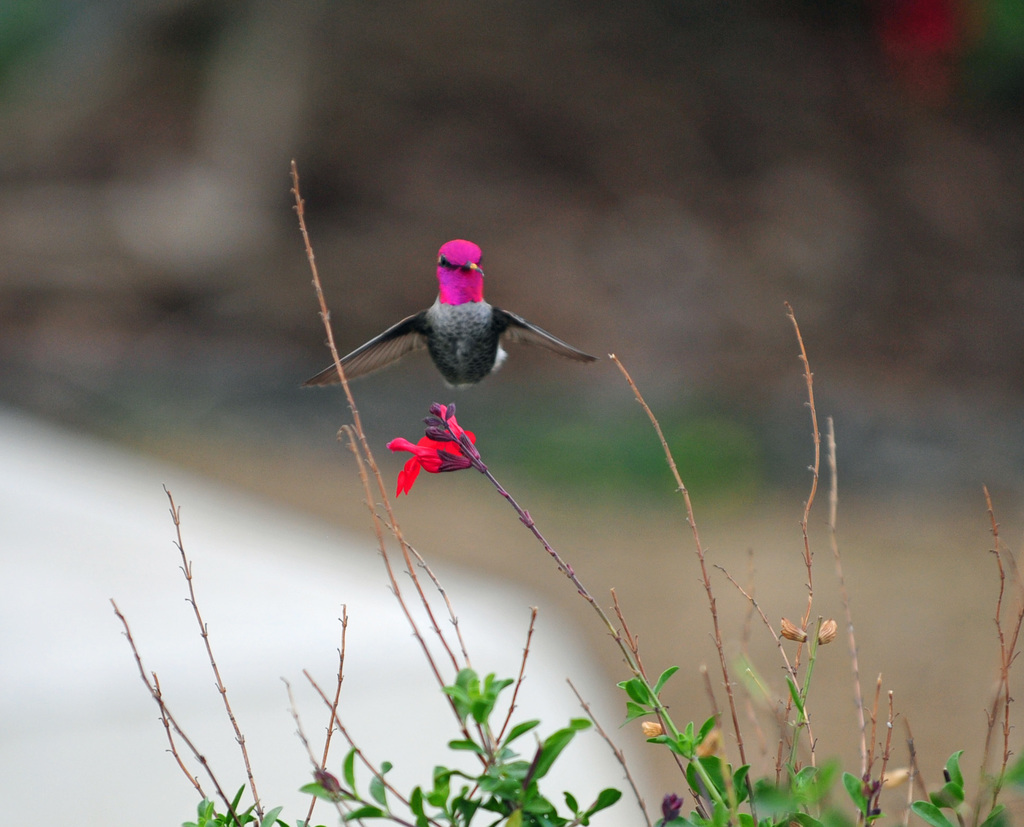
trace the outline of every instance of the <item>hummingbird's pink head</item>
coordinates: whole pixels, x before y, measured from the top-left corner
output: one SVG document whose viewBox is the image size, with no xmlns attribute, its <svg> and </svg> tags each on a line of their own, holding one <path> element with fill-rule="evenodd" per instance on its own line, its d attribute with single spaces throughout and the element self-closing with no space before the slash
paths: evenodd
<svg viewBox="0 0 1024 827">
<path fill-rule="evenodd" d="M 456 305 L 468 302 L 480 302 L 483 298 L 483 272 L 478 265 L 482 255 L 480 247 L 469 241 L 457 239 L 445 243 L 438 251 L 437 272 L 440 301 L 444 304 Z"/>
</svg>

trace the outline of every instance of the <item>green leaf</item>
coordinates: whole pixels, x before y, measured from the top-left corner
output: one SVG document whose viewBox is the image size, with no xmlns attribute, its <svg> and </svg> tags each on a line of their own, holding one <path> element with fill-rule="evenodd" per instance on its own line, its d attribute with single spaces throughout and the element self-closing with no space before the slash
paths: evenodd
<svg viewBox="0 0 1024 827">
<path fill-rule="evenodd" d="M 591 724 L 589 720 L 576 718 L 570 721 L 569 726 L 557 731 L 548 737 L 542 744 L 539 755 L 534 764 L 533 780 L 537 780 L 545 776 L 560 754 L 571 741 L 579 730 L 588 728 Z"/>
<path fill-rule="evenodd" d="M 486 724 L 502 691 L 515 682 L 511 678 L 499 679 L 492 673 L 486 676 L 482 685 L 476 672 L 471 669 L 463 669 L 458 673 L 454 684 L 443 687 L 443 691 L 451 698 L 461 720 L 466 721 L 470 715 L 477 724 Z"/>
<path fill-rule="evenodd" d="M 459 795 L 452 801 L 452 809 L 461 818 L 455 823 L 464 824 L 469 824 L 477 810 L 481 807 L 481 803 L 479 799 L 471 799 L 467 798 L 469 787 L 463 787 Z"/>
<path fill-rule="evenodd" d="M 540 720 L 528 720 L 520 723 L 514 726 L 510 731 L 504 742 L 507 745 L 517 738 L 529 731 L 535 728 L 540 724 Z"/>
<path fill-rule="evenodd" d="M 713 715 L 703 723 L 699 732 L 696 738 L 696 743 L 702 743 L 708 735 L 713 729 L 716 723 L 716 719 Z"/>
<path fill-rule="evenodd" d="M 354 791 L 356 786 L 355 779 L 355 767 L 356 749 L 352 748 L 346 755 L 343 764 L 343 775 L 349 790 Z"/>
<path fill-rule="evenodd" d="M 945 767 L 946 782 L 940 790 L 929 795 L 929 799 L 936 807 L 956 809 L 965 799 L 963 787 L 964 781 L 959 762 L 963 750 L 953 753 L 947 761 Z"/>
<path fill-rule="evenodd" d="M 349 799 L 351 797 L 346 794 L 336 794 L 329 791 L 317 782 L 311 782 L 300 787 L 299 791 L 305 794 L 312 795 L 319 799 L 332 802 Z"/>
<path fill-rule="evenodd" d="M 619 683 L 618 686 L 626 691 L 627 695 L 635 702 L 642 705 L 651 706 L 655 700 L 652 696 L 648 687 L 644 681 L 637 677 Z"/>
<path fill-rule="evenodd" d="M 268 811 L 267 811 L 263 819 L 260 823 L 260 827 L 273 827 L 276 821 L 278 816 L 283 809 L 283 807 L 277 807 Z"/>
<path fill-rule="evenodd" d="M 724 796 L 726 789 L 724 772 L 731 770 L 728 766 L 719 756 L 711 755 L 697 758 L 695 762 L 699 762 L 701 766 L 717 790 Z M 702 789 L 699 787 L 693 787 L 693 789 Z"/>
<path fill-rule="evenodd" d="M 556 816 L 556 808 L 545 798 L 538 794 L 527 799 L 522 806 L 522 810 L 524 813 L 543 816 Z"/>
<path fill-rule="evenodd" d="M 424 805 L 424 798 L 422 790 L 419 786 L 415 786 L 410 794 L 409 803 L 410 811 L 417 816 L 425 816 Z"/>
<path fill-rule="evenodd" d="M 502 691 L 513 684 L 514 680 L 510 678 L 498 679 L 492 672 L 485 679 L 482 693 L 490 702 L 492 706 L 496 702 Z"/>
<path fill-rule="evenodd" d="M 653 688 L 653 692 L 655 696 L 659 695 L 666 682 L 679 670 L 679 666 L 672 666 L 667 669 L 661 674 Z"/>
<path fill-rule="evenodd" d="M 476 672 L 468 667 L 459 671 L 453 684 L 442 688 L 445 693 L 451 698 L 460 719 L 464 722 L 470 715 L 473 699 L 479 696 L 479 680 Z"/>
<path fill-rule="evenodd" d="M 448 743 L 448 747 L 453 750 L 472 751 L 482 755 L 486 754 L 484 749 L 471 740 L 460 739 L 451 741 Z"/>
<path fill-rule="evenodd" d="M 980 827 L 1010 827 L 1011 823 L 1003 805 L 999 803 L 991 812 L 980 825 Z"/>
<path fill-rule="evenodd" d="M 345 821 L 356 821 L 362 818 L 381 818 L 385 817 L 385 812 L 376 807 L 366 805 L 345 814 Z"/>
<path fill-rule="evenodd" d="M 858 777 L 848 772 L 844 772 L 842 778 L 843 784 L 849 796 L 861 813 L 867 812 L 868 802 L 863 790 L 863 781 Z"/>
<path fill-rule="evenodd" d="M 380 776 L 375 775 L 370 779 L 369 788 L 369 792 L 372 798 L 383 807 L 387 808 L 386 791 L 385 786 Z"/>
<path fill-rule="evenodd" d="M 790 788 L 793 799 L 793 806 L 810 805 L 816 805 L 823 801 L 828 794 L 839 770 L 839 764 L 835 761 L 827 761 L 818 767 L 808 766 L 804 767 L 791 777 Z"/>
<path fill-rule="evenodd" d="M 201 827 L 207 823 L 213 816 L 215 812 L 215 807 L 214 802 L 208 799 L 203 799 L 197 806 L 197 822 L 186 822 L 181 827 Z"/>
<path fill-rule="evenodd" d="M 626 706 L 627 712 L 627 716 L 624 724 L 636 719 L 650 714 L 650 710 L 642 706 L 631 701 L 627 701 Z"/>
<path fill-rule="evenodd" d="M 567 791 L 563 793 L 567 806 L 574 815 L 579 815 L 579 808 L 577 800 L 572 794 Z"/>
<path fill-rule="evenodd" d="M 964 800 L 964 792 L 962 787 L 951 781 L 944 784 L 942 788 L 936 792 L 929 795 L 929 799 L 932 803 L 941 808 L 945 808 L 956 809 Z"/>
<path fill-rule="evenodd" d="M 433 789 L 426 795 L 426 799 L 432 806 L 440 808 L 446 808 L 449 795 L 450 795 L 450 781 L 453 771 L 443 766 L 435 766 L 433 773 Z"/>
<path fill-rule="evenodd" d="M 466 667 L 460 670 L 456 677 L 454 686 L 467 690 L 474 685 L 479 686 L 479 681 L 477 673 L 471 668 Z"/>
<path fill-rule="evenodd" d="M 951 755 L 946 764 L 946 770 L 949 776 L 949 781 L 962 789 L 964 785 L 964 779 L 960 768 L 959 761 L 964 750 L 960 750 Z"/>
<path fill-rule="evenodd" d="M 478 724 L 482 725 L 486 724 L 493 708 L 493 702 L 483 697 L 474 699 L 470 706 L 470 713 L 474 721 Z"/>
<path fill-rule="evenodd" d="M 793 813 L 787 817 L 790 822 L 794 822 L 800 825 L 800 827 L 823 827 L 823 823 L 817 819 L 805 813 Z"/>
<path fill-rule="evenodd" d="M 792 677 L 787 676 L 787 684 L 789 692 L 795 706 L 799 712 L 802 718 L 805 717 L 805 707 L 798 688 L 792 678 Z"/>
<path fill-rule="evenodd" d="M 1024 787 L 1024 753 L 1022 753 L 1006 771 L 1003 777 L 1003 782 L 1008 785 L 1018 788 Z"/>
<path fill-rule="evenodd" d="M 694 762 L 692 761 L 686 765 L 685 774 L 688 784 L 691 790 L 703 790 L 705 785 L 699 775 Z"/>
<path fill-rule="evenodd" d="M 500 765 L 516 759 L 520 755 L 509 747 L 504 746 L 497 749 L 493 754 L 492 763 Z"/>
<path fill-rule="evenodd" d="M 665 743 L 672 752 L 692 761 L 695 757 L 695 748 L 692 739 L 687 738 L 685 732 L 674 740 L 668 739 L 667 736 L 658 736 L 666 739 Z"/>
<path fill-rule="evenodd" d="M 911 806 L 912 812 L 927 823 L 933 827 L 954 827 L 953 823 L 932 803 L 923 801 L 915 801 Z"/>
<path fill-rule="evenodd" d="M 594 814 L 615 804 L 622 796 L 622 792 L 614 788 L 606 788 L 599 793 L 595 801 L 587 811 L 586 815 L 589 816 Z"/>
<path fill-rule="evenodd" d="M 750 765 L 743 765 L 737 769 L 733 775 L 733 785 L 737 795 L 737 799 L 739 803 L 745 801 L 748 795 L 746 780 L 750 769 Z"/>
</svg>

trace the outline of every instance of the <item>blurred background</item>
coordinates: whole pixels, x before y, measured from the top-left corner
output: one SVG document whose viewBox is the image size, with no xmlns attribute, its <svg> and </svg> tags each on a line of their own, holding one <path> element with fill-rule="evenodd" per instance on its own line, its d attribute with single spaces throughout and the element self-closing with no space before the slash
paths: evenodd
<svg viewBox="0 0 1024 827">
<path fill-rule="evenodd" d="M 471 238 L 483 247 L 488 298 L 593 354 L 618 354 L 661 419 L 713 559 L 756 583 L 769 616 L 800 617 L 807 601 L 799 525 L 814 456 L 798 347 L 782 303 L 792 303 L 809 350 L 819 417 L 834 416 L 839 448 L 840 532 L 868 683 L 884 671 L 935 769 L 959 746 L 978 756 L 997 655 L 992 624 L 996 584 L 982 484 L 989 485 L 1010 546 L 1020 539 L 1024 470 L 1024 7 L 1016 0 L 939 0 L 540 2 L 93 2 L 15 0 L 0 7 L 0 402 L 25 413 L 123 444 L 370 535 L 351 458 L 334 436 L 349 416 L 340 391 L 298 389 L 329 361 L 290 193 L 289 161 L 297 161 L 312 239 L 342 353 L 434 301 L 436 249 L 449 238 Z M 496 475 L 516 493 L 596 594 L 616 586 L 655 667 L 684 663 L 676 704 L 707 714 L 696 665 L 714 656 L 687 529 L 655 436 L 611 362 L 583 366 L 518 347 L 501 371 L 468 391 L 447 390 L 423 353 L 352 386 L 387 477 L 402 465 L 382 448 L 395 435 L 415 439 L 429 403 L 454 401 Z M 585 623 L 612 676 L 623 677 L 613 652 L 506 508 L 476 477 L 423 478 L 397 514 L 423 553 L 518 583 Z M 837 614 L 822 490 L 810 523 L 819 561 L 815 611 Z M 836 653 L 833 680 L 841 715 L 821 733 L 830 755 L 853 747 L 848 663 Z M 746 606 L 719 580 L 730 630 L 741 637 Z M 752 650 L 769 637 L 754 628 Z"/>
</svg>

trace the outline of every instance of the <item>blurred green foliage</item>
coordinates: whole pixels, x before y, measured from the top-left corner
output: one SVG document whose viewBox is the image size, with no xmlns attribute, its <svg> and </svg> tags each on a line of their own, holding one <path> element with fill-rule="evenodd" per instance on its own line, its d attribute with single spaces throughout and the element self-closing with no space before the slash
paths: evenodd
<svg viewBox="0 0 1024 827">
<path fill-rule="evenodd" d="M 59 4 L 37 0 L 5 0 L 0 6 L 0 90 L 3 90 L 3 81 L 12 67 L 19 62 L 39 53 L 54 35 L 55 28 L 62 18 Z"/>
<path fill-rule="evenodd" d="M 536 406 L 510 413 L 507 420 L 477 439 L 485 461 L 498 468 L 512 466 L 540 483 L 557 487 L 571 485 L 591 493 L 646 494 L 674 490 L 675 484 L 656 433 L 639 409 L 631 416 L 605 411 L 588 414 L 561 412 L 546 406 Z M 708 405 L 690 405 L 670 411 L 659 421 L 686 488 L 704 495 L 727 497 L 748 496 L 756 492 L 764 481 L 764 450 L 754 427 L 735 415 L 715 411 Z"/>
</svg>

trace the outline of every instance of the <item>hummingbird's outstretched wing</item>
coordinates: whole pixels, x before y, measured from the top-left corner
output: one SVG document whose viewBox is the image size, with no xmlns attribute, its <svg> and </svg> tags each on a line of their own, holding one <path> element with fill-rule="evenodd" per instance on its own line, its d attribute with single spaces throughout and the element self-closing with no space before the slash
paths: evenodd
<svg viewBox="0 0 1024 827">
<path fill-rule="evenodd" d="M 561 356 L 581 362 L 595 362 L 597 358 L 573 347 L 515 314 L 498 308 L 493 308 L 495 322 L 503 332 L 503 338 L 507 341 L 530 344 L 543 347 Z"/>
<path fill-rule="evenodd" d="M 426 311 L 422 311 L 404 319 L 342 358 L 341 363 L 345 371 L 346 379 L 352 379 L 372 372 L 388 365 L 410 352 L 426 348 Z M 303 387 L 328 385 L 339 382 L 336 366 L 333 364 L 303 383 Z"/>
</svg>

